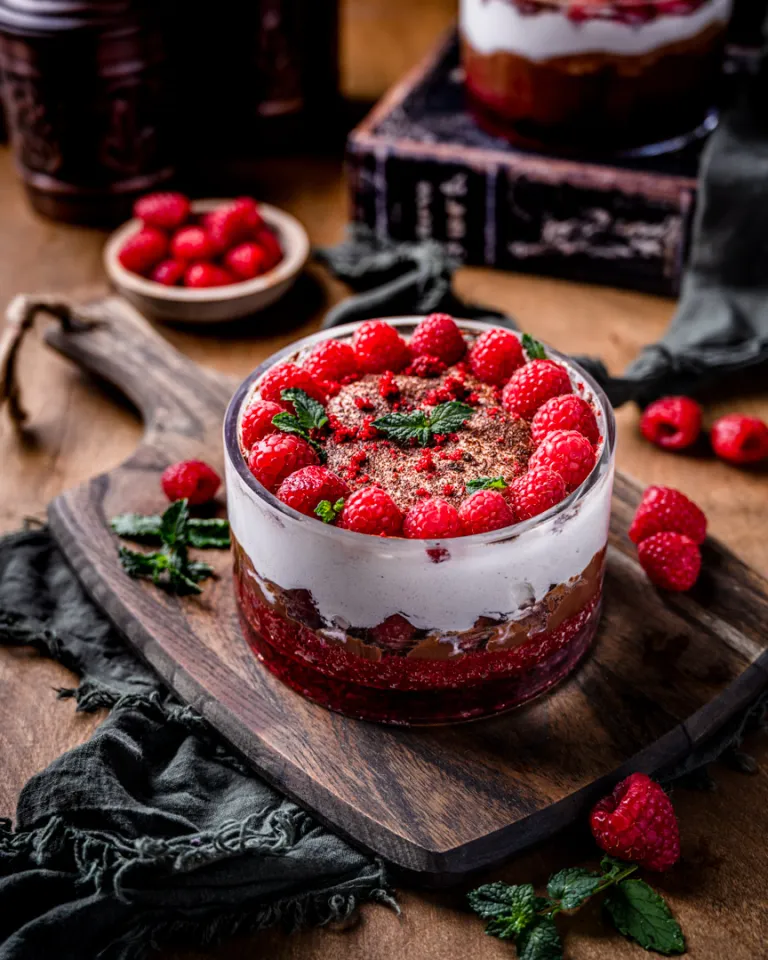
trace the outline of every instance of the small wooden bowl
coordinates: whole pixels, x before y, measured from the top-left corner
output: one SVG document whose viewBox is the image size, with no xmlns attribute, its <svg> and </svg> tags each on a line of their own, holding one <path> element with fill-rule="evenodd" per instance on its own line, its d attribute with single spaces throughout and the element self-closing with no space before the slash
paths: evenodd
<svg viewBox="0 0 768 960">
<path fill-rule="evenodd" d="M 270 271 L 253 279 L 226 286 L 197 289 L 164 286 L 126 270 L 118 261 L 118 252 L 126 239 L 140 228 L 140 220 L 132 219 L 116 230 L 107 241 L 103 255 L 105 269 L 117 290 L 143 314 L 154 319 L 183 323 L 214 323 L 230 321 L 254 314 L 275 302 L 292 286 L 308 259 L 310 248 L 308 235 L 299 221 L 288 213 L 266 204 L 259 204 L 259 212 L 280 240 L 284 255 L 282 261 Z M 224 204 L 227 200 L 208 199 L 193 201 L 191 208 L 194 214 L 207 213 Z"/>
</svg>

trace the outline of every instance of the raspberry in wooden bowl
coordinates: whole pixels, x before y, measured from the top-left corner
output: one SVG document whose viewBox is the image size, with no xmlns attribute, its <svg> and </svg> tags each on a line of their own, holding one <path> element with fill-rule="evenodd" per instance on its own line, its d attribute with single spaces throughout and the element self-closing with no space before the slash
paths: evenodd
<svg viewBox="0 0 768 960">
<path fill-rule="evenodd" d="M 589 649 L 599 620 L 613 478 L 615 431 L 614 416 L 602 391 L 580 367 L 533 340 L 487 325 L 432 315 L 352 325 L 309 337 L 270 358 L 240 386 L 226 414 L 225 435 L 229 515 L 235 549 L 235 584 L 244 633 L 260 661 L 292 688 L 329 708 L 358 718 L 396 724 L 432 724 L 466 720 L 505 711 L 543 692 L 570 673 Z"/>
</svg>

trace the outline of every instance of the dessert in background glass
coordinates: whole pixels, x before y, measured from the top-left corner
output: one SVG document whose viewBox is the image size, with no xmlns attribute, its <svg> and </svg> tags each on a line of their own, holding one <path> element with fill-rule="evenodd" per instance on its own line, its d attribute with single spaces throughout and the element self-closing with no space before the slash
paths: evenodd
<svg viewBox="0 0 768 960">
<path fill-rule="evenodd" d="M 610 153 L 643 148 L 651 152 L 676 143 L 706 126 L 716 100 L 725 39 L 733 0 L 461 0 L 460 30 L 467 89 L 471 107 L 480 126 L 519 145 L 567 152 Z"/>
<path fill-rule="evenodd" d="M 252 437 L 244 444 L 244 412 L 274 401 L 274 389 L 260 391 L 278 366 L 303 364 L 324 341 L 351 343 L 357 324 L 310 336 L 269 359 L 242 384 L 232 400 L 224 422 L 228 505 L 235 557 L 235 587 L 244 634 L 260 661 L 295 691 L 329 708 L 358 718 L 396 724 L 431 724 L 473 719 L 512 708 L 540 694 L 568 675 L 590 648 L 600 615 L 614 466 L 615 423 L 609 403 L 597 384 L 575 364 L 548 349 L 554 367 L 567 370 L 566 385 L 594 412 L 589 476 L 558 503 L 540 514 L 488 532 L 432 539 L 407 539 L 409 508 L 439 494 L 457 507 L 465 523 L 464 504 L 477 473 L 509 471 L 509 477 L 530 475 L 528 460 L 538 448 L 529 421 L 501 410 L 502 387 L 511 370 L 491 384 L 478 381 L 465 358 L 452 367 L 414 363 L 403 371 L 360 374 L 332 392 L 325 405 L 335 434 L 325 444 L 326 464 L 353 492 L 373 484 L 389 493 L 407 518 L 400 536 L 370 536 L 291 509 L 254 477 Z M 441 401 L 458 379 L 475 411 L 454 435 L 437 438 L 435 446 L 346 439 L 347 430 L 368 424 L 401 397 L 412 411 Z M 457 321 L 468 349 L 491 328 L 481 323 Z M 387 320 L 407 340 L 421 318 Z"/>
</svg>

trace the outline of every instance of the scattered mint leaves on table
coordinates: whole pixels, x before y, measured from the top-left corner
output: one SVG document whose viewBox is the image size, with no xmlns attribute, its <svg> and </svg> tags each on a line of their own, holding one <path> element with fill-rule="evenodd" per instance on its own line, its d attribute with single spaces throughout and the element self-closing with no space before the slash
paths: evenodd
<svg viewBox="0 0 768 960">
<path fill-rule="evenodd" d="M 638 866 L 604 856 L 598 873 L 579 867 L 563 869 L 549 878 L 546 897 L 538 897 L 532 884 L 510 885 L 498 882 L 479 887 L 468 894 L 468 902 L 473 911 L 487 921 L 486 933 L 500 939 L 514 941 L 519 960 L 563 960 L 563 946 L 554 918 L 560 913 L 576 911 L 596 895 L 608 891 L 604 900 L 604 913 L 619 932 L 644 948 L 667 956 L 685 953 L 685 940 L 681 929 L 663 898 L 644 881 L 634 876 Z"/>
<path fill-rule="evenodd" d="M 281 400 L 293 404 L 295 415 L 286 411 L 275 415 L 272 420 L 272 424 L 282 432 L 292 433 L 301 437 L 315 449 L 323 463 L 326 459 L 326 454 L 321 444 L 316 441 L 312 435 L 312 431 L 319 431 L 324 429 L 329 421 L 325 409 L 322 404 L 310 396 L 304 391 L 297 388 L 288 388 L 281 391 Z"/>
<path fill-rule="evenodd" d="M 409 412 L 395 412 L 384 415 L 373 422 L 373 426 L 387 437 L 403 445 L 415 441 L 418 446 L 427 446 L 435 436 L 450 434 L 458 431 L 475 412 L 474 407 L 456 400 L 440 404 L 429 410 L 417 410 Z"/>
<path fill-rule="evenodd" d="M 112 531 L 122 538 L 149 545 L 159 544 L 163 542 L 161 533 L 162 519 L 161 515 L 145 515 L 134 513 L 127 513 L 114 517 L 111 523 Z M 227 549 L 230 545 L 229 526 L 228 521 L 221 519 L 205 519 L 189 518 L 187 524 L 187 542 L 189 547 L 201 549 Z"/>
<path fill-rule="evenodd" d="M 525 352 L 530 360 L 537 359 L 546 359 L 547 354 L 543 345 L 529 334 L 525 333 L 522 338 L 522 344 Z"/>
<path fill-rule="evenodd" d="M 490 489 L 493 490 L 502 490 L 506 489 L 508 485 L 503 477 L 481 477 L 468 481 L 465 486 L 467 493 L 473 493 L 482 490 Z"/>
</svg>

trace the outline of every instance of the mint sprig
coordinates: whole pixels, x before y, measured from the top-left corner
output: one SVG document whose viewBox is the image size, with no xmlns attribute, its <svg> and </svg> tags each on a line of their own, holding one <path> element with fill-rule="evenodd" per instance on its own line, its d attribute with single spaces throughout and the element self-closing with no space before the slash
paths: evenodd
<svg viewBox="0 0 768 960">
<path fill-rule="evenodd" d="M 482 490 L 490 489 L 495 490 L 502 490 L 506 489 L 508 485 L 503 477 L 481 477 L 468 481 L 465 486 L 466 492 L 473 493 Z"/>
<path fill-rule="evenodd" d="M 344 498 L 340 498 L 334 504 L 327 500 L 321 500 L 315 508 L 314 513 L 325 523 L 333 523 L 344 507 Z"/>
<path fill-rule="evenodd" d="M 112 531 L 122 538 L 149 545 L 162 544 L 162 517 L 158 515 L 145 515 L 134 513 L 128 513 L 115 516 L 111 522 Z M 202 549 L 212 548 L 219 549 L 228 549 L 230 545 L 229 526 L 228 521 L 223 519 L 199 519 L 190 517 L 187 522 L 186 533 L 188 547 Z"/>
<path fill-rule="evenodd" d="M 281 391 L 281 399 L 294 405 L 295 415 L 285 411 L 275 415 L 272 420 L 272 424 L 282 432 L 292 433 L 301 437 L 315 449 L 322 463 L 327 459 L 325 449 L 311 436 L 311 431 L 324 429 L 329 421 L 324 406 L 304 391 L 297 388 L 289 388 Z"/>
<path fill-rule="evenodd" d="M 545 359 L 547 355 L 543 345 L 529 334 L 525 333 L 522 338 L 522 345 L 529 359 Z"/>
<path fill-rule="evenodd" d="M 372 422 L 373 426 L 387 437 L 403 445 L 415 440 L 418 446 L 427 446 L 437 436 L 457 432 L 475 412 L 473 407 L 459 401 L 450 401 L 439 405 L 429 410 L 417 410 L 410 412 L 392 412 Z"/>
<path fill-rule="evenodd" d="M 532 884 L 510 885 L 499 883 L 484 885 L 467 894 L 469 905 L 478 915 L 487 920 L 486 933 L 497 938 L 515 941 L 519 960 L 563 960 L 563 945 L 553 918 L 560 913 L 573 911 L 580 908 L 596 895 L 608 890 L 604 903 L 605 912 L 620 933 L 634 940 L 646 949 L 667 955 L 679 954 L 685 952 L 685 941 L 680 927 L 663 898 L 642 880 L 632 876 L 638 867 L 606 856 L 601 862 L 599 873 L 579 867 L 569 868 L 555 873 L 547 884 L 547 897 L 537 897 Z"/>
</svg>

